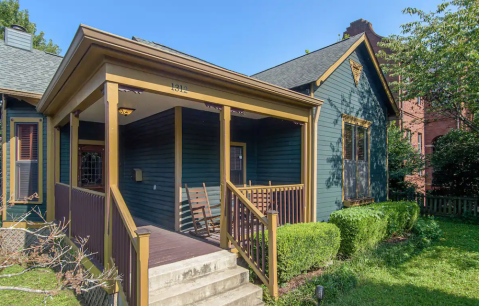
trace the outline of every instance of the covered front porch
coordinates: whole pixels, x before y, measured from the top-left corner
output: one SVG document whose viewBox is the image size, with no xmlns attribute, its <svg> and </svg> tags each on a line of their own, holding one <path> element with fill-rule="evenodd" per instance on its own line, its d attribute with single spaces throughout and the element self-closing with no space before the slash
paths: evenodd
<svg viewBox="0 0 479 306">
<path fill-rule="evenodd" d="M 312 198 L 314 133 L 313 110 L 321 105 L 320 100 L 251 79 L 211 65 L 198 62 L 89 28 L 82 28 L 78 35 L 89 35 L 95 39 L 78 40 L 78 45 L 89 44 L 82 57 L 72 57 L 76 62 L 76 72 L 65 78 L 62 72 L 70 66 L 59 67 L 60 75 L 47 90 L 45 101 L 39 106 L 48 116 L 48 165 L 54 167 L 54 173 L 48 175 L 48 219 L 70 221 L 69 236 L 90 237 L 87 245 L 101 266 L 115 265 L 125 279 L 117 287 L 131 305 L 146 305 L 148 298 L 148 269 L 162 261 L 155 262 L 168 245 L 197 245 L 197 250 L 208 252 L 233 248 L 248 262 L 273 294 L 278 295 L 275 268 L 275 243 L 269 243 L 269 263 L 260 260 L 266 252 L 264 242 L 255 252 L 248 241 L 252 234 L 268 230 L 270 241 L 275 241 L 276 226 L 288 223 L 309 222 L 313 216 Z M 220 241 L 210 238 L 203 241 L 187 236 L 193 222 L 185 186 L 198 189 L 205 183 L 210 205 L 220 204 L 220 209 L 211 213 L 220 215 L 220 225 L 216 235 Z M 166 262 L 182 260 L 181 246 Z M 129 116 L 122 115 L 133 110 Z"/>
</svg>

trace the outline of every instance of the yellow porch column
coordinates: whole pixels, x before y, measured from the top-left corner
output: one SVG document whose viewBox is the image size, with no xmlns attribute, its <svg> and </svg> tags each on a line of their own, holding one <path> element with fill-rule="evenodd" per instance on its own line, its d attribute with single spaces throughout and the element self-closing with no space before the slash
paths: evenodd
<svg viewBox="0 0 479 306">
<path fill-rule="evenodd" d="M 70 113 L 70 166 L 69 164 L 70 170 L 70 178 L 69 183 L 70 181 L 69 200 L 69 211 L 70 213 L 69 218 L 70 222 L 69 231 L 69 237 L 71 237 L 71 203 L 72 187 L 77 186 L 78 178 L 77 174 L 78 170 L 78 134 L 79 120 L 78 113 Z"/>
<path fill-rule="evenodd" d="M 310 196 L 309 198 L 310 193 L 309 158 L 309 125 L 308 123 L 304 123 L 301 130 L 302 140 L 301 142 L 302 146 L 302 159 L 301 157 L 302 176 L 301 183 L 304 184 L 304 193 L 303 200 L 304 205 L 303 218 L 302 222 L 310 222 Z"/>
<path fill-rule="evenodd" d="M 118 173 L 119 163 L 118 152 L 119 148 L 118 139 L 118 102 L 119 98 L 118 91 L 118 84 L 116 83 L 107 82 L 104 86 L 105 123 L 105 150 L 106 154 L 105 163 L 105 193 L 106 195 L 105 216 L 110 218 L 105 221 L 105 247 L 104 251 L 105 257 L 105 266 L 109 266 L 110 262 L 112 245 L 111 234 L 111 220 L 112 206 L 110 187 L 113 185 L 118 185 Z"/>
<path fill-rule="evenodd" d="M 220 231 L 220 248 L 229 248 L 229 245 L 227 237 L 227 228 L 226 207 L 227 203 L 226 194 L 226 181 L 230 181 L 230 132 L 231 112 L 231 108 L 228 106 L 223 106 L 223 107 L 220 113 L 220 124 L 221 128 L 220 133 L 220 158 L 221 192 L 221 208 Z"/>
<path fill-rule="evenodd" d="M 54 176 L 54 183 L 60 182 L 60 127 L 55 127 L 54 130 L 54 165 L 55 169 Z"/>
<path fill-rule="evenodd" d="M 50 222 L 55 219 L 55 197 L 54 193 L 55 175 L 55 153 L 54 155 L 55 147 L 55 130 L 52 123 L 52 119 L 49 115 L 47 118 L 47 170 L 47 221 Z"/>
</svg>

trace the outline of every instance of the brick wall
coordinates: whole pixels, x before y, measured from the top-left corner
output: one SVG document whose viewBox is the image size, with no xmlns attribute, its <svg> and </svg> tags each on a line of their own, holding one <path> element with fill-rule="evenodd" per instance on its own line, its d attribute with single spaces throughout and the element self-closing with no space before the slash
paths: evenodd
<svg viewBox="0 0 479 306">
<path fill-rule="evenodd" d="M 427 131 L 425 130 L 424 119 L 425 113 L 423 104 L 419 105 L 416 100 L 406 101 L 399 101 L 397 93 L 394 94 L 397 104 L 401 111 L 401 117 L 398 123 L 404 131 L 409 130 L 411 131 L 411 142 L 414 147 L 418 148 L 418 137 L 419 133 L 422 134 L 422 141 L 421 152 L 426 152 L 425 149 L 427 145 Z M 362 19 L 359 19 L 349 24 L 350 25 L 343 34 L 352 36 L 365 32 L 375 53 L 382 49 L 376 44 L 384 37 L 375 33 L 372 24 L 366 20 Z M 424 192 L 426 184 L 425 176 L 415 175 L 407 176 L 406 180 L 416 183 L 418 186 L 420 191 Z M 395 77 L 386 76 L 388 83 L 398 79 Z M 384 58 L 378 58 L 379 63 L 385 63 Z M 388 49 L 383 49 L 386 53 L 390 54 L 392 52 Z"/>
</svg>

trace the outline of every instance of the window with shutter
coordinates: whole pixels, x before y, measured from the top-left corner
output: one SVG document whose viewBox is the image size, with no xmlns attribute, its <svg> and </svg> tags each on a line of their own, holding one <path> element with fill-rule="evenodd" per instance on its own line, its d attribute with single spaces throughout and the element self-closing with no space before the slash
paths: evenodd
<svg viewBox="0 0 479 306">
<path fill-rule="evenodd" d="M 17 143 L 16 144 L 16 174 L 15 199 L 19 201 L 26 201 L 34 199 L 39 192 L 39 165 L 38 156 L 39 146 L 38 123 L 17 123 L 15 131 Z"/>
</svg>

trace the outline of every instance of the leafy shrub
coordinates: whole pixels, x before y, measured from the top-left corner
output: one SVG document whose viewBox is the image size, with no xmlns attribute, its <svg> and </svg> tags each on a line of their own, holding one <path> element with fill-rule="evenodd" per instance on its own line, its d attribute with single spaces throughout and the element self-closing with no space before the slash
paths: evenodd
<svg viewBox="0 0 479 306">
<path fill-rule="evenodd" d="M 371 248 L 375 246 L 387 236 L 388 220 L 385 213 L 376 209 L 368 209 L 364 207 L 355 207 L 332 212 L 330 219 L 330 223 L 334 224 L 339 227 L 341 234 L 341 244 L 339 252 L 346 256 L 350 256 Z"/>
<path fill-rule="evenodd" d="M 340 210 L 332 213 L 330 222 L 337 225 L 341 231 L 341 242 L 340 253 L 346 256 L 350 256 L 376 246 L 379 242 L 396 234 L 402 234 L 411 230 L 418 218 L 419 214 L 419 206 L 414 202 L 401 201 L 399 202 L 388 202 L 374 203 L 370 205 Z"/>
<path fill-rule="evenodd" d="M 429 245 L 433 241 L 437 240 L 442 237 L 443 233 L 439 226 L 439 224 L 435 221 L 433 217 L 426 218 L 422 218 L 418 220 L 413 229 L 414 238 L 419 246 L 423 247 Z"/>
<path fill-rule="evenodd" d="M 336 256 L 340 245 L 340 232 L 337 226 L 327 223 L 318 222 L 316 223 L 304 223 L 282 226 L 277 229 L 277 257 L 278 283 L 284 283 L 306 271 L 316 268 L 322 267 Z M 265 232 L 265 243 L 267 251 L 268 239 L 267 232 Z M 266 254 L 266 264 L 268 261 L 268 254 Z M 252 248 L 256 248 L 255 243 Z M 256 235 L 253 239 L 256 240 Z M 268 267 L 266 269 L 268 273 Z"/>
<path fill-rule="evenodd" d="M 387 202 L 375 203 L 368 206 L 364 207 L 369 209 L 378 210 L 385 213 L 388 219 L 388 225 L 387 236 L 390 237 L 394 235 L 400 235 L 411 230 L 416 222 L 418 218 L 420 213 L 420 209 L 417 203 L 413 202 L 403 201 L 397 202 Z"/>
</svg>

